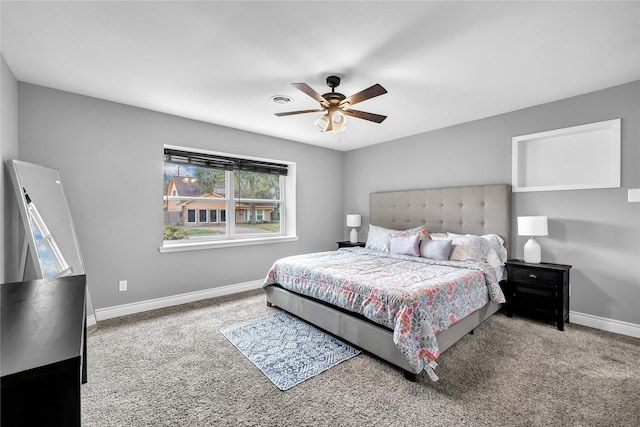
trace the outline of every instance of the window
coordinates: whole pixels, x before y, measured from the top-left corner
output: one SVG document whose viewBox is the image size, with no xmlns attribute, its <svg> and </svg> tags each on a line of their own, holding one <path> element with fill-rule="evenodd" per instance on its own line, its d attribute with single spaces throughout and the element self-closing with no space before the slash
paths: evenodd
<svg viewBox="0 0 640 427">
<path fill-rule="evenodd" d="M 264 221 L 265 214 L 265 210 L 263 209 L 256 209 L 255 211 L 256 221 Z M 247 210 L 243 211 L 245 212 L 244 218 L 245 222 L 249 222 L 251 221 L 253 216 L 253 212 L 252 211 L 247 209 Z"/>
<path fill-rule="evenodd" d="M 169 251 L 263 243 L 286 240 L 297 240 L 295 233 L 295 163 L 240 156 L 169 146 L 164 147 L 164 223 L 162 252 Z"/>
</svg>

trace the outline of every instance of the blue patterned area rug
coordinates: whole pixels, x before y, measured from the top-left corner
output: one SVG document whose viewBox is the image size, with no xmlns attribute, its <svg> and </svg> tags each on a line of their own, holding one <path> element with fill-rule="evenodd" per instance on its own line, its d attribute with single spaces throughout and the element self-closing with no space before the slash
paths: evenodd
<svg viewBox="0 0 640 427">
<path fill-rule="evenodd" d="M 270 379 L 280 390 L 286 390 L 348 359 L 360 354 L 360 351 L 285 312 L 275 314 L 246 322 L 222 328 L 220 332 Z"/>
</svg>

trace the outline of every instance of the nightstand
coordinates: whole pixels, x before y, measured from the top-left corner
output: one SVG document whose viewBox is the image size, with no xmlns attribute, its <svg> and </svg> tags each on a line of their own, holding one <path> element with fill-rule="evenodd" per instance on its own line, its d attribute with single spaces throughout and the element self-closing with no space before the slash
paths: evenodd
<svg viewBox="0 0 640 427">
<path fill-rule="evenodd" d="M 337 241 L 338 248 L 349 247 L 365 247 L 365 242 L 362 242 L 352 243 L 349 241 L 339 241 L 338 243 Z"/>
<path fill-rule="evenodd" d="M 505 263 L 508 277 L 506 286 L 507 314 L 510 318 L 515 311 L 555 320 L 558 330 L 564 331 L 564 323 L 569 321 L 569 270 L 573 267 L 569 265 L 546 263 L 532 264 L 517 260 L 510 260 Z"/>
</svg>

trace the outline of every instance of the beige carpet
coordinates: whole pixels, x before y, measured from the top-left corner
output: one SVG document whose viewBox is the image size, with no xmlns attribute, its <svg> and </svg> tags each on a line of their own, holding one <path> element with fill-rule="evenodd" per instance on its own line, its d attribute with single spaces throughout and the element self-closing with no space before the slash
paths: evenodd
<svg viewBox="0 0 640 427">
<path fill-rule="evenodd" d="M 275 308 L 267 308 L 261 290 L 101 322 L 98 331 L 90 335 L 88 341 L 88 383 L 82 386 L 82 426 L 198 426 L 221 425 L 276 426 L 320 425 L 327 426 L 407 426 L 411 425 L 454 426 L 637 426 L 640 419 L 640 340 L 570 324 L 561 332 L 550 324 L 517 317 L 510 319 L 498 312 L 442 355 L 437 370 L 440 381 L 433 384 L 426 374 L 420 374 L 417 383 L 406 381 L 399 370 L 365 353 L 338 365 L 283 393 L 217 331 L 221 327 L 276 312 Z"/>
</svg>

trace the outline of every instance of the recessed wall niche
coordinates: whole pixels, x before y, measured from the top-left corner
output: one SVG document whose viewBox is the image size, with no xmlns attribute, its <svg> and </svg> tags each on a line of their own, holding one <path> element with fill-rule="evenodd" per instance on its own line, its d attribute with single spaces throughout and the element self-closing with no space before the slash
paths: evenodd
<svg viewBox="0 0 640 427">
<path fill-rule="evenodd" d="M 620 174 L 621 118 L 514 137 L 512 141 L 512 191 L 517 192 L 607 188 L 620 187 Z"/>
</svg>

